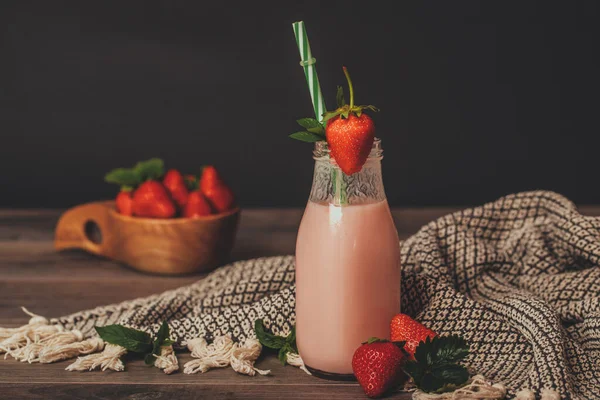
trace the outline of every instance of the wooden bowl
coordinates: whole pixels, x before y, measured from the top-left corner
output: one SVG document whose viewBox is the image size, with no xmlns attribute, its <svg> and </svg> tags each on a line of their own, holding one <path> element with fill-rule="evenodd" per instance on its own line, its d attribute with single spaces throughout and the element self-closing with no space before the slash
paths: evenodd
<svg viewBox="0 0 600 400">
<path fill-rule="evenodd" d="M 57 250 L 77 248 L 124 263 L 141 271 L 160 274 L 184 274 L 209 271 L 227 261 L 235 240 L 240 214 L 239 208 L 221 214 L 198 218 L 153 219 L 123 216 L 116 211 L 112 201 L 83 204 L 68 210 L 59 219 L 55 232 L 55 246 Z"/>
</svg>

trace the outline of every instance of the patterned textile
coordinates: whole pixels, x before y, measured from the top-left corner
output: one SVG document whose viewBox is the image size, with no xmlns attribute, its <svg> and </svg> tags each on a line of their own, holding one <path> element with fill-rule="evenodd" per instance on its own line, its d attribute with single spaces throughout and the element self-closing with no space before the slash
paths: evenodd
<svg viewBox="0 0 600 400">
<path fill-rule="evenodd" d="M 430 223 L 401 245 L 402 263 L 402 311 L 417 318 L 440 334 L 459 334 L 464 336 L 472 347 L 467 363 L 472 371 L 506 384 L 513 395 L 519 388 L 528 388 L 539 394 L 543 388 L 555 388 L 564 399 L 600 399 L 600 219 L 580 215 L 573 203 L 558 194 L 538 191 L 510 195 L 488 204 L 448 215 Z M 277 334 L 286 335 L 295 322 L 294 305 L 294 259 L 290 255 L 239 262 L 220 268 L 198 283 L 161 294 L 74 314 L 51 321 L 70 329 L 78 328 L 86 335 L 94 335 L 93 326 L 117 323 L 155 332 L 160 321 L 168 320 L 173 337 L 180 345 L 193 338 L 204 337 L 209 340 L 229 333 L 237 341 L 253 336 L 253 321 L 259 317 Z"/>
</svg>

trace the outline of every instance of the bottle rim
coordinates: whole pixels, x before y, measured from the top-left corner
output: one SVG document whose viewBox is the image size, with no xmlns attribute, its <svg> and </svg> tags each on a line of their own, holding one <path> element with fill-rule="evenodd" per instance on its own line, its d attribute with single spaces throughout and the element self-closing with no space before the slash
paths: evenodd
<svg viewBox="0 0 600 400">
<path fill-rule="evenodd" d="M 315 146 L 313 152 L 313 158 L 316 160 L 325 160 L 331 158 L 329 149 L 327 141 L 319 141 L 315 142 Z M 383 150 L 381 144 L 381 139 L 376 137 L 373 142 L 367 161 L 374 160 L 381 160 L 383 157 Z"/>
</svg>

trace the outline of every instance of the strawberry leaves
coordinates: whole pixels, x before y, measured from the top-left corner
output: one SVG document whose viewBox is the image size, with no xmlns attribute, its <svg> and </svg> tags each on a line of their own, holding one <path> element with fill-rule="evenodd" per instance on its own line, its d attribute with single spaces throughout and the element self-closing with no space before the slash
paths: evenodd
<svg viewBox="0 0 600 400">
<path fill-rule="evenodd" d="M 469 379 L 469 372 L 465 367 L 459 364 L 469 353 L 469 346 L 462 337 L 455 335 L 436 337 L 432 339 L 429 337 L 424 341 L 419 344 L 414 355 L 415 360 L 409 360 L 403 368 L 406 373 L 412 377 L 417 387 L 425 392 L 433 392 L 440 393 L 446 391 L 452 390 L 464 384 Z"/>
<path fill-rule="evenodd" d="M 137 354 L 144 355 L 144 360 L 147 365 L 153 365 L 157 356 L 160 355 L 161 347 L 171 345 L 176 342 L 169 339 L 169 327 L 165 320 L 161 325 L 154 339 L 152 339 L 148 333 L 116 324 L 102 327 L 95 327 L 96 332 L 105 342 L 123 347 L 129 351 Z"/>
<path fill-rule="evenodd" d="M 305 128 L 305 131 L 300 131 L 289 135 L 291 138 L 305 142 L 313 143 L 320 141 L 325 140 L 325 131 L 324 126 L 320 122 L 313 118 L 303 118 L 296 121 L 301 127 Z"/>
<path fill-rule="evenodd" d="M 287 353 L 299 353 L 296 345 L 296 341 L 295 327 L 292 327 L 290 334 L 286 337 L 278 336 L 266 331 L 262 319 L 257 319 L 255 322 L 255 332 L 259 341 L 263 346 L 274 350 L 278 350 L 278 358 L 284 366 L 287 361 Z"/>
<path fill-rule="evenodd" d="M 348 84 L 350 96 L 350 104 L 346 103 L 344 96 L 343 88 L 339 85 L 337 88 L 336 100 L 338 108 L 336 110 L 327 112 L 323 116 L 323 123 L 325 123 L 331 119 L 339 116 L 343 119 L 347 119 L 351 114 L 355 114 L 359 118 L 365 109 L 377 112 L 380 110 L 376 107 L 371 105 L 355 105 L 354 100 L 354 89 L 347 68 L 343 66 L 343 70 Z"/>
</svg>

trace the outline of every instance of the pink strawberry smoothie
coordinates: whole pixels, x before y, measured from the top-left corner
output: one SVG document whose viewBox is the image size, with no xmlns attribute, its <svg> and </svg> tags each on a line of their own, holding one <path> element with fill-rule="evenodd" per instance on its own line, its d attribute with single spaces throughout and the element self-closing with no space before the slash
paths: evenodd
<svg viewBox="0 0 600 400">
<path fill-rule="evenodd" d="M 299 353 L 307 366 L 325 372 L 339 374 L 352 374 L 351 362 L 354 351 L 372 336 L 389 339 L 389 328 L 392 317 L 400 311 L 400 265 L 399 240 L 387 202 L 384 200 L 376 203 L 341 206 L 308 202 L 299 230 L 296 249 L 296 311 L 297 317 L 296 328 Z"/>
</svg>

